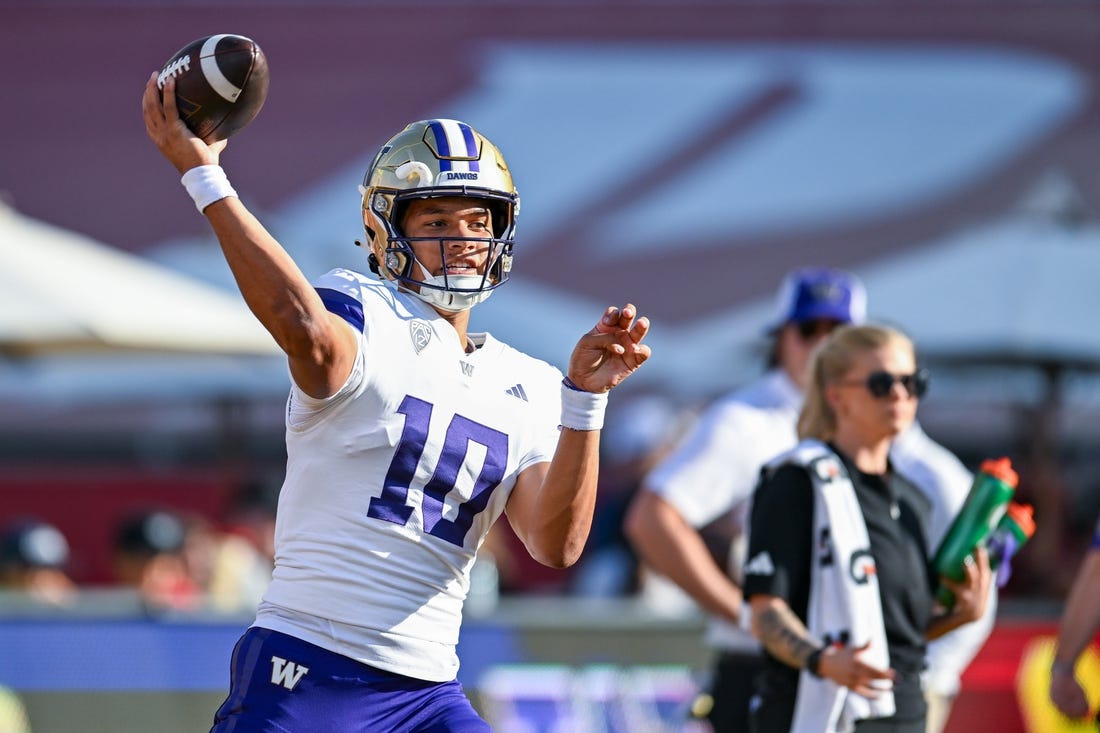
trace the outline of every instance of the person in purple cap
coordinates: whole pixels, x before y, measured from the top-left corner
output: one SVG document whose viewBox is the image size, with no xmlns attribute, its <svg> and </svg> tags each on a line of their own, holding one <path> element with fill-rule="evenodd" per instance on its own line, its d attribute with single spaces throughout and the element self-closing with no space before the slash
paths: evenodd
<svg viewBox="0 0 1100 733">
<path fill-rule="evenodd" d="M 755 679 L 765 664 L 760 645 L 752 634 L 744 608 L 741 585 L 751 497 L 763 466 L 772 458 L 797 445 L 796 424 L 806 388 L 810 358 L 819 342 L 839 325 L 864 323 L 867 311 L 866 288 L 855 274 L 834 268 L 810 267 L 788 272 L 778 289 L 775 316 L 765 329 L 771 340 L 765 375 L 719 399 L 705 409 L 678 447 L 649 473 L 627 512 L 624 530 L 646 566 L 675 583 L 711 616 L 704 642 L 716 654 L 708 690 L 697 700 L 692 713 L 708 719 L 717 733 L 749 730 L 749 703 L 755 692 Z M 933 503 L 929 543 L 932 548 L 965 498 L 973 477 L 954 455 L 931 440 L 917 424 L 897 440 L 891 459 L 904 465 Z M 994 614 L 990 609 L 987 620 L 964 627 L 967 639 L 953 642 L 944 662 L 942 706 L 949 710 L 951 697 L 958 688 L 959 676 L 988 635 Z M 947 713 L 931 711 L 929 730 L 938 730 Z M 715 526 L 722 529 L 719 555 L 709 531 Z M 936 642 L 944 645 L 962 629 Z"/>
</svg>

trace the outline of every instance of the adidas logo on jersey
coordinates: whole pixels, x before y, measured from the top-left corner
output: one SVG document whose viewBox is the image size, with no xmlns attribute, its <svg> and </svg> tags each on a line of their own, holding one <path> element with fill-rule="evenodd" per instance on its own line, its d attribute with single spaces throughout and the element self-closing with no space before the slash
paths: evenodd
<svg viewBox="0 0 1100 733">
<path fill-rule="evenodd" d="M 309 672 L 308 668 L 274 655 L 271 660 L 272 662 L 272 669 L 271 682 L 276 685 L 280 684 L 288 690 L 293 690 L 303 676 Z"/>
<path fill-rule="evenodd" d="M 765 551 L 753 557 L 745 566 L 743 571 L 745 575 L 749 575 L 770 576 L 774 574 L 775 568 L 769 553 Z"/>
<path fill-rule="evenodd" d="M 529 401 L 526 392 L 521 384 L 517 384 L 505 391 L 508 392 L 507 393 L 524 401 Z"/>
</svg>

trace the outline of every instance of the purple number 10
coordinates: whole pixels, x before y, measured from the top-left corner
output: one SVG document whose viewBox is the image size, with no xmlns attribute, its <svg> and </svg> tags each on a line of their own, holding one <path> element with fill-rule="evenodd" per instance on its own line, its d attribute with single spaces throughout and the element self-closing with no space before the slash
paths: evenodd
<svg viewBox="0 0 1100 733">
<path fill-rule="evenodd" d="M 508 435 L 456 414 L 448 426 L 441 454 L 432 476 L 424 487 L 422 509 L 424 528 L 428 533 L 461 547 L 476 514 L 485 509 L 492 492 L 504 477 L 508 452 Z M 433 405 L 407 394 L 397 410 L 406 417 L 403 431 L 385 478 L 381 495 L 371 499 L 367 513 L 369 517 L 405 526 L 415 509 L 406 503 L 408 492 L 425 447 Z M 442 515 L 446 495 L 453 490 L 472 441 L 485 447 L 485 458 L 469 499 L 461 504 L 454 519 L 444 519 Z"/>
</svg>

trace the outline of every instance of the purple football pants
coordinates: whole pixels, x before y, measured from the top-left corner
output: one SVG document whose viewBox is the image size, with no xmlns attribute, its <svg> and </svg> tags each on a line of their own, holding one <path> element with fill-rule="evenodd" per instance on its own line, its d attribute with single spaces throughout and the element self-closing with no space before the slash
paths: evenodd
<svg viewBox="0 0 1100 733">
<path fill-rule="evenodd" d="M 477 715 L 458 682 L 428 682 L 376 669 L 293 637 L 267 629 L 251 627 L 243 635 L 234 649 L 231 665 L 231 687 L 228 697 L 216 713 L 211 733 L 431 733 L 490 733 L 491 727 Z"/>
</svg>

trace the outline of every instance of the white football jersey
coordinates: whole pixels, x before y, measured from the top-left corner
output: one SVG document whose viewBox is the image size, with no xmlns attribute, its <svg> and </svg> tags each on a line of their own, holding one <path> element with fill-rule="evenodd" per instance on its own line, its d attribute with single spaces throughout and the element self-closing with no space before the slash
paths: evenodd
<svg viewBox="0 0 1100 733">
<path fill-rule="evenodd" d="M 646 485 L 674 506 L 692 526 L 702 527 L 751 498 L 763 466 L 773 458 L 797 445 L 796 423 L 803 395 L 783 371 L 773 370 L 751 384 L 720 399 L 704 411 L 682 442 L 647 476 Z"/>
<path fill-rule="evenodd" d="M 256 622 L 384 670 L 431 681 L 454 680 L 459 665 L 455 650 L 474 555 L 503 509 L 520 471 L 552 458 L 559 436 L 561 371 L 483 334 L 469 334 L 478 349 L 466 354 L 453 327 L 420 299 L 356 272 L 340 269 L 329 272 L 315 283 L 329 310 L 343 316 L 361 335 L 357 363 L 345 386 L 334 397 L 316 401 L 292 387 L 287 410 L 287 473 L 278 506 L 275 570 Z"/>
</svg>

